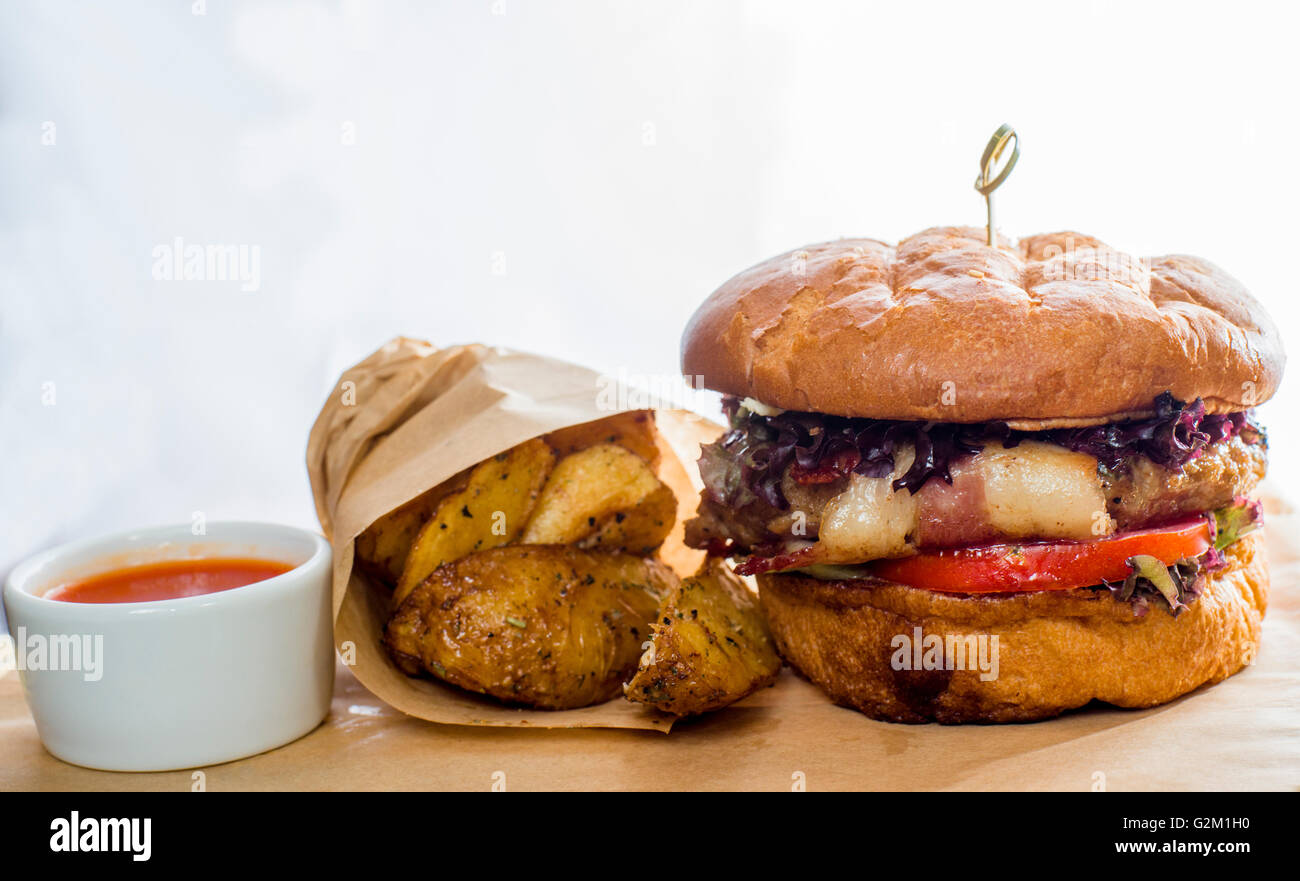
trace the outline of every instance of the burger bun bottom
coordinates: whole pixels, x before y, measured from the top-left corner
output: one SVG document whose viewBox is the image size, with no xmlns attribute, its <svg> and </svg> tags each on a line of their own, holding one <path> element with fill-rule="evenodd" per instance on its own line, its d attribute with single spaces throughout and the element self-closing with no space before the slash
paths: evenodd
<svg viewBox="0 0 1300 881">
<path fill-rule="evenodd" d="M 945 594 L 880 580 L 824 581 L 797 574 L 759 575 L 760 599 L 783 658 L 836 702 L 880 720 L 910 723 L 998 723 L 1042 720 L 1096 700 L 1131 709 L 1166 703 L 1201 686 L 1219 682 L 1254 662 L 1268 596 L 1268 574 L 1261 534 L 1257 531 L 1226 548 L 1227 566 L 1206 575 L 1199 597 L 1177 617 L 1153 605 L 1142 616 L 1104 590 L 1083 589 L 996 595 Z"/>
</svg>

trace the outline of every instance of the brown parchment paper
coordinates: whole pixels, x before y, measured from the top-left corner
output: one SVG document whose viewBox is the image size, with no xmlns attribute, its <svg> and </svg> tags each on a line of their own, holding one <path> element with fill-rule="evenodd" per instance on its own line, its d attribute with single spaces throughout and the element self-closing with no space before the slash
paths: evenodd
<svg viewBox="0 0 1300 881">
<path fill-rule="evenodd" d="M 485 459 L 526 440 L 557 429 L 603 418 L 623 409 L 637 409 L 639 396 L 590 370 L 547 357 L 478 345 L 438 349 L 426 342 L 397 337 L 342 374 L 308 436 L 307 464 L 319 520 L 334 549 L 333 588 L 336 645 L 358 681 L 393 708 L 417 718 L 447 724 L 554 728 L 609 727 L 669 731 L 674 719 L 621 699 L 577 710 L 551 711 L 513 708 L 433 680 L 407 677 L 392 664 L 380 640 L 390 610 L 389 592 L 353 567 L 354 539 L 379 517 Z M 681 574 L 693 571 L 703 556 L 682 543 L 682 523 L 693 511 L 698 498 L 698 477 L 692 478 L 699 441 L 712 439 L 721 428 L 691 413 L 667 409 L 656 411 L 662 457 L 658 474 L 678 495 L 679 520 L 660 555 Z"/>
</svg>

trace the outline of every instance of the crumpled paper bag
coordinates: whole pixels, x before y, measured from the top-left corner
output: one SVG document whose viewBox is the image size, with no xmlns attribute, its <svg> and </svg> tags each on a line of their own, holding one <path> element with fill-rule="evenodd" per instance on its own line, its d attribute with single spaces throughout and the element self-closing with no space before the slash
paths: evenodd
<svg viewBox="0 0 1300 881">
<path fill-rule="evenodd" d="M 309 435 L 307 462 L 318 518 L 334 549 L 333 597 L 336 647 L 356 678 L 378 697 L 407 715 L 445 724 L 555 728 L 588 727 L 635 728 L 668 731 L 674 719 L 620 699 L 586 708 L 556 711 L 513 708 L 434 680 L 408 677 L 395 668 L 380 640 L 390 609 L 389 590 L 354 568 L 354 539 L 380 517 L 474 465 L 521 442 L 555 430 L 643 407 L 645 398 L 588 369 L 546 357 L 476 344 L 440 349 L 424 341 L 398 337 L 343 373 L 322 409 Z M 656 412 L 662 456 L 658 474 L 678 496 L 678 523 L 659 555 L 682 575 L 692 573 L 704 557 L 682 543 L 682 523 L 695 509 L 700 485 L 693 465 L 700 443 L 714 439 L 721 427 L 683 410 L 661 409 Z"/>
</svg>

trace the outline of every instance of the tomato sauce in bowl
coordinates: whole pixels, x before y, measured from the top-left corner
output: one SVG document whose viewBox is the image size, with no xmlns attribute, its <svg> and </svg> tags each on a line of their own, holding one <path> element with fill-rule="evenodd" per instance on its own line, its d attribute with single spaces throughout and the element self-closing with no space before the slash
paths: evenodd
<svg viewBox="0 0 1300 881">
<path fill-rule="evenodd" d="M 276 561 L 251 558 L 213 558 L 171 560 L 110 570 L 57 586 L 44 594 L 45 598 L 65 602 L 102 604 L 146 602 L 199 596 L 228 590 L 263 581 L 290 571 L 294 566 Z"/>
<path fill-rule="evenodd" d="M 207 521 L 205 533 L 196 536 L 190 523 L 138 528 L 48 548 L 17 564 L 3 580 L 3 611 L 15 640 L 17 673 L 41 741 L 53 756 L 74 764 L 111 771 L 161 771 L 210 766 L 274 749 L 313 730 L 329 714 L 336 677 L 332 603 L 332 553 L 328 541 L 316 531 L 265 522 Z"/>
</svg>

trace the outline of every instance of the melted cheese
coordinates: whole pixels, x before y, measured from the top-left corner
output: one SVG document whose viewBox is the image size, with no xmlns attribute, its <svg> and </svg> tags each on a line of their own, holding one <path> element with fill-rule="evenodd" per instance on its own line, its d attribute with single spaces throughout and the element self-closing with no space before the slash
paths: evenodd
<svg viewBox="0 0 1300 881">
<path fill-rule="evenodd" d="M 1011 449 L 992 444 L 974 458 L 984 486 L 985 517 L 992 528 L 1006 538 L 1028 538 L 1085 540 L 1112 534 L 1116 525 L 1108 514 L 1101 480 L 1097 472 L 1097 460 L 1091 456 L 1039 441 L 1024 441 Z"/>
<path fill-rule="evenodd" d="M 983 492 L 975 512 L 983 534 L 996 533 L 998 540 L 1033 539 L 1062 539 L 1085 540 L 1112 534 L 1116 527 L 1108 512 L 1095 458 L 1050 444 L 1028 440 L 1008 450 L 994 443 L 968 461 L 977 474 Z M 915 454 L 910 448 L 899 450 L 892 475 L 880 479 L 854 475 L 847 490 L 831 499 L 823 509 L 815 557 L 819 563 L 853 563 L 915 554 L 915 539 L 923 497 L 892 489 L 892 482 L 908 470 Z"/>
<path fill-rule="evenodd" d="M 910 492 L 892 490 L 892 482 L 906 472 L 914 458 L 914 451 L 909 447 L 896 452 L 893 474 L 877 479 L 854 474 L 847 490 L 832 499 L 823 509 L 819 531 L 820 561 L 858 562 L 881 558 L 903 556 L 914 552 L 909 540 L 917 525 L 917 500 Z"/>
</svg>

